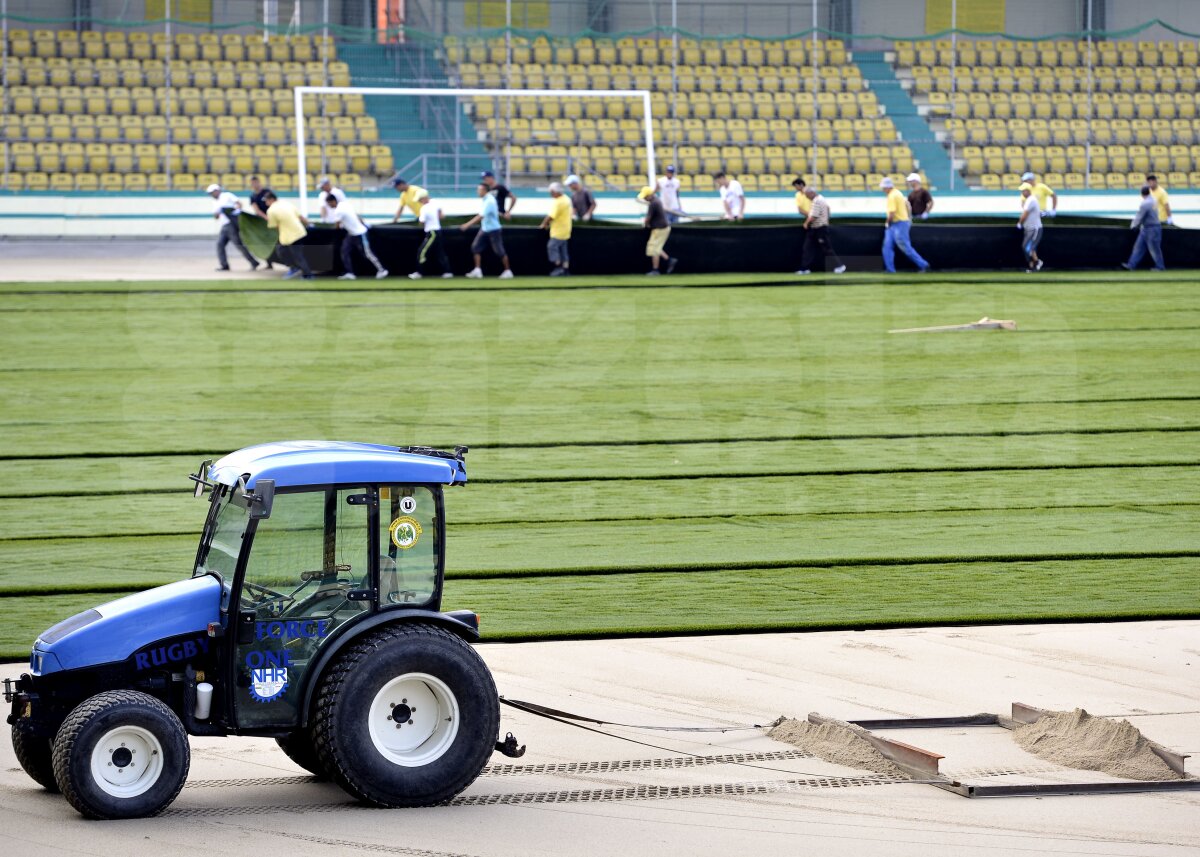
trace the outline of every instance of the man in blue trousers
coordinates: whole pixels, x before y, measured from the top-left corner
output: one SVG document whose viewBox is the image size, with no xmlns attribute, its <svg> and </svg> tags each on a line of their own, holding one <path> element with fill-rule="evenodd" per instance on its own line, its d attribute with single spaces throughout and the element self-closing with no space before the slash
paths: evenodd
<svg viewBox="0 0 1200 857">
<path fill-rule="evenodd" d="M 1140 229 L 1131 257 L 1122 267 L 1128 270 L 1136 269 L 1148 250 L 1154 265 L 1153 269 L 1159 271 L 1165 270 L 1161 247 L 1162 235 L 1162 227 L 1158 212 L 1158 205 L 1152 194 L 1152 190 L 1148 185 L 1141 188 L 1142 201 L 1131 225 L 1131 229 Z"/>
<path fill-rule="evenodd" d="M 886 199 L 887 222 L 882 250 L 884 265 L 887 272 L 895 273 L 895 249 L 899 248 L 918 268 L 923 273 L 930 271 L 930 264 L 911 246 L 910 237 L 911 219 L 907 199 L 895 187 L 892 179 L 884 177 L 879 188 L 884 191 Z"/>
</svg>

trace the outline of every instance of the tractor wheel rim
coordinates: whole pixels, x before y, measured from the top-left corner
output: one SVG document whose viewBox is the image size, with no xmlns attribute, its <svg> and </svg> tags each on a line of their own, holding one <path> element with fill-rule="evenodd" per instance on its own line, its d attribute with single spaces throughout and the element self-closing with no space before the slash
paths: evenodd
<svg viewBox="0 0 1200 857">
<path fill-rule="evenodd" d="M 119 726 L 105 734 L 96 744 L 91 755 L 91 771 L 95 784 L 108 795 L 118 798 L 132 798 L 144 793 L 157 783 L 163 771 L 163 747 L 158 737 L 140 726 Z"/>
<path fill-rule="evenodd" d="M 406 767 L 419 767 L 434 762 L 447 752 L 457 735 L 460 717 L 459 707 L 455 694 L 441 679 L 426 673 L 409 673 L 397 677 L 386 683 L 375 696 L 368 713 L 368 726 L 371 739 L 378 752 L 392 763 Z"/>
</svg>

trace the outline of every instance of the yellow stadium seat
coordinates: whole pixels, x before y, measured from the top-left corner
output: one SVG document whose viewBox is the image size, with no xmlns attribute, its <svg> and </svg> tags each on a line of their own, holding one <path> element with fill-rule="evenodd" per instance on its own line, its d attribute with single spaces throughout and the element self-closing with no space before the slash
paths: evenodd
<svg viewBox="0 0 1200 857">
<path fill-rule="evenodd" d="M 107 172 L 110 168 L 111 162 L 108 145 L 103 143 L 87 143 L 85 149 L 86 167 L 88 171 L 99 174 Z"/>
</svg>

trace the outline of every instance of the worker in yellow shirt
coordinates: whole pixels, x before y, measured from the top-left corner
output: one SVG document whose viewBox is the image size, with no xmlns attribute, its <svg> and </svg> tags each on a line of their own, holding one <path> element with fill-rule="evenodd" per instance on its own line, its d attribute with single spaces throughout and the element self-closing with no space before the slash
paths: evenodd
<svg viewBox="0 0 1200 857">
<path fill-rule="evenodd" d="M 290 279 L 302 274 L 306 280 L 313 280 L 314 276 L 301 247 L 297 246 L 307 235 L 306 227 L 310 223 L 289 203 L 280 201 L 272 191 L 266 190 L 263 194 L 262 201 L 267 207 L 267 215 L 266 219 L 268 228 L 278 230 L 279 256 L 290 267 L 283 279 Z"/>
<path fill-rule="evenodd" d="M 1035 174 L 1031 172 L 1025 172 L 1021 178 L 1022 183 L 1029 183 L 1032 187 L 1032 195 L 1037 198 L 1042 217 L 1055 218 L 1057 211 L 1057 193 L 1043 181 L 1036 178 Z M 1025 203 L 1023 198 L 1022 203 L 1022 209 Z"/>
<path fill-rule="evenodd" d="M 795 203 L 801 218 L 807 220 L 809 214 L 811 210 L 811 201 L 806 194 L 806 182 L 801 176 L 793 180 L 792 185 L 796 192 L 795 197 Z"/>
<path fill-rule="evenodd" d="M 930 271 L 930 265 L 912 246 L 910 240 L 911 218 L 907 198 L 895 187 L 892 178 L 885 177 L 881 182 L 879 188 L 884 191 L 886 200 L 886 223 L 882 254 L 886 272 L 895 273 L 895 251 L 897 247 L 916 265 L 921 273 Z"/>
<path fill-rule="evenodd" d="M 552 267 L 550 276 L 564 276 L 569 274 L 569 259 L 568 244 L 572 230 L 572 207 L 570 201 L 565 195 L 561 183 L 555 182 L 549 185 L 549 193 L 552 199 L 550 210 L 539 227 L 543 229 L 549 228 L 550 237 L 547 246 L 548 257 Z"/>
<path fill-rule="evenodd" d="M 1151 190 L 1150 195 L 1155 202 L 1157 207 L 1157 212 L 1160 223 L 1164 225 L 1173 225 L 1173 220 L 1167 192 L 1164 188 L 1159 185 L 1156 175 L 1148 175 L 1146 181 Z"/>
<path fill-rule="evenodd" d="M 419 218 L 422 207 L 420 200 L 427 193 L 423 188 L 409 183 L 403 178 L 395 177 L 390 182 L 400 195 L 399 204 L 393 223 L 399 222 L 405 208 L 409 208 L 414 217 Z"/>
</svg>

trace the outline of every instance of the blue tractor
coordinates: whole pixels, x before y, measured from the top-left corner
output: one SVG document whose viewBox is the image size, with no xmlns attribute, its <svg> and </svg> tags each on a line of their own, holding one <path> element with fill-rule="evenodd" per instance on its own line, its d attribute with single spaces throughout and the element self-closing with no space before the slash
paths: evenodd
<svg viewBox="0 0 1200 857">
<path fill-rule="evenodd" d="M 251 447 L 203 464 L 194 479 L 196 496 L 211 495 L 191 577 L 82 612 L 46 630 L 34 643 L 29 672 L 5 684 L 14 749 L 23 769 L 46 789 L 57 790 L 85 817 L 109 819 L 153 815 L 172 803 L 184 785 L 190 764 L 189 736 L 273 736 L 290 759 L 317 776 L 330 778 L 364 803 L 385 808 L 445 803 L 477 778 L 494 749 L 518 756 L 513 738 L 498 744 L 499 701 L 491 674 L 470 643 L 479 638 L 478 617 L 470 611 L 441 612 L 445 543 L 443 488 L 466 483 L 464 446 L 449 453 L 430 448 L 319 441 L 272 443 Z"/>
</svg>

